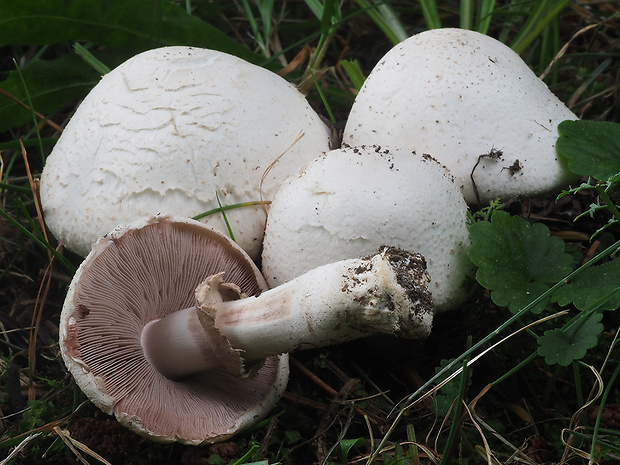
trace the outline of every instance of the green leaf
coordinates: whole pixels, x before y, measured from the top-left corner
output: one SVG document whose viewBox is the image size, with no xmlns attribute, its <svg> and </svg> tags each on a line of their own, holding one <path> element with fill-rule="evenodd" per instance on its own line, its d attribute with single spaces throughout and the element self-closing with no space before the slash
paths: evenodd
<svg viewBox="0 0 620 465">
<path fill-rule="evenodd" d="M 365 443 L 365 439 L 362 437 L 355 439 L 344 439 L 340 441 L 341 457 L 343 463 L 347 463 L 348 455 L 350 451 L 353 447 L 359 446 L 363 446 Z"/>
<path fill-rule="evenodd" d="M 15 44 L 40 45 L 64 42 L 89 41 L 104 49 L 91 54 L 109 68 L 115 67 L 132 56 L 147 49 L 168 45 L 186 45 L 204 47 L 229 53 L 258 64 L 263 59 L 199 18 L 190 15 L 178 5 L 164 0 L 135 0 L 131 2 L 124 0 L 108 0 L 104 2 L 97 0 L 30 0 L 26 2 L 0 2 L 0 45 Z M 54 59 L 35 59 L 25 64 L 21 69 L 36 111 L 49 116 L 71 102 L 82 99 L 100 79 L 100 75 L 75 55 L 70 47 L 66 47 L 67 54 Z M 0 95 L 0 131 L 20 126 L 30 120 L 30 113 L 21 105 L 8 97 Z M 24 102 L 24 89 L 14 71 L 0 86 L 0 90 Z M 55 55 L 63 52 L 62 47 L 55 47 Z"/>
<path fill-rule="evenodd" d="M 580 310 L 594 310 L 598 309 L 607 310 L 614 310 L 620 307 L 620 259 L 616 259 L 609 262 L 599 265 L 594 266 L 584 271 L 571 281 L 554 293 L 552 299 L 562 306 L 566 306 L 572 302 L 575 307 Z"/>
<path fill-rule="evenodd" d="M 490 222 L 482 221 L 473 223 L 470 227 L 472 243 L 469 253 L 470 258 L 478 268 L 476 278 L 481 285 L 490 290 L 493 302 L 500 306 L 507 306 L 513 313 L 518 311 L 567 275 L 572 269 L 572 257 L 564 251 L 564 243 L 560 238 L 552 237 L 548 228 L 542 224 L 532 224 L 518 216 L 512 217 L 504 211 L 494 211 Z M 548 299 L 532 309 L 532 313 L 540 313 L 546 306 Z"/>
<path fill-rule="evenodd" d="M 360 90 L 364 83 L 366 78 L 361 68 L 359 61 L 357 60 L 352 61 L 348 60 L 342 60 L 338 63 L 342 66 L 353 85 L 356 90 Z"/>
<path fill-rule="evenodd" d="M 196 17 L 190 15 L 181 6 L 165 0 L 105 0 L 29 0 L 25 2 L 9 1 L 0 2 L 0 46 L 12 44 L 33 45 L 41 45 L 63 42 L 88 41 L 107 47 L 131 47 L 134 53 L 156 47 L 174 45 L 200 46 L 227 52 L 256 63 L 264 59 L 227 36 L 216 28 Z"/>
<path fill-rule="evenodd" d="M 100 75 L 76 55 L 70 54 L 54 60 L 36 60 L 21 70 L 35 110 L 44 115 L 50 115 L 57 111 L 70 102 L 83 98 L 88 92 L 100 79 Z M 6 96 L 0 96 L 0 130 L 5 130 L 13 127 L 17 127 L 32 121 L 30 111 L 23 106 Z M 26 104 L 26 94 L 18 73 L 13 70 L 4 82 L 0 83 L 0 90 Z M 111 56 L 107 52 L 105 56 Z"/>
<path fill-rule="evenodd" d="M 612 122 L 600 122 L 581 120 L 579 121 L 564 121 L 557 127 L 560 135 L 557 142 L 557 148 L 560 154 L 567 158 L 569 169 L 579 175 L 593 177 L 604 182 L 620 173 L 620 124 Z"/>
<path fill-rule="evenodd" d="M 598 342 L 598 337 L 605 327 L 600 321 L 603 317 L 602 313 L 598 312 L 594 312 L 589 315 L 582 315 L 586 318 L 578 318 L 578 322 L 567 328 L 558 328 L 546 331 L 543 336 L 538 338 L 538 355 L 545 357 L 545 362 L 550 365 L 557 364 L 563 366 L 567 366 L 573 362 L 584 357 L 588 349 L 596 346 Z"/>
</svg>

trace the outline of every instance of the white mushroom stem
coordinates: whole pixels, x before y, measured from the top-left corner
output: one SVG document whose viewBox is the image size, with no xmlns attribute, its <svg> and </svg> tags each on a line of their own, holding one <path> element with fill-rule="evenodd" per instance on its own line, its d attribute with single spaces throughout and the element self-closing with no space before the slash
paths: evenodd
<svg viewBox="0 0 620 465">
<path fill-rule="evenodd" d="M 227 354 L 220 354 L 220 347 L 229 343 L 236 357 L 240 355 L 245 363 L 263 359 L 267 356 L 343 342 L 376 333 L 388 333 L 407 338 L 423 338 L 430 332 L 433 312 L 430 294 L 426 287 L 429 280 L 423 256 L 386 247 L 382 252 L 367 258 L 345 260 L 314 269 L 289 282 L 263 293 L 259 297 L 236 298 L 234 287 L 222 282 L 222 275 L 210 276 L 197 290 L 197 307 L 182 310 L 148 325 L 142 333 L 142 344 L 147 358 L 165 377 L 176 378 L 224 366 L 231 370 Z"/>
</svg>

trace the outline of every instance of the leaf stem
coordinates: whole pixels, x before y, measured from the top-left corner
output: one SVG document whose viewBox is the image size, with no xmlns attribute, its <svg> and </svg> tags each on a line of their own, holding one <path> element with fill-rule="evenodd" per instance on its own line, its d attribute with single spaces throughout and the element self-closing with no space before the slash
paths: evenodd
<svg viewBox="0 0 620 465">
<path fill-rule="evenodd" d="M 616 221 L 620 221 L 620 213 L 615 205 L 611 200 L 607 192 L 608 188 L 612 186 L 610 185 L 606 188 L 604 188 L 600 185 L 596 185 L 595 188 L 600 198 L 602 198 L 607 208 L 612 214 Z"/>
</svg>

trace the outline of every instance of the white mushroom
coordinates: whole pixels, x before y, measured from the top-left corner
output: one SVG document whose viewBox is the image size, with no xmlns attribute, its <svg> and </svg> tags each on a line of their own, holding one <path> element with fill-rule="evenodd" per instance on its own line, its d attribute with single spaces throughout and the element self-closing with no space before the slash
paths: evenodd
<svg viewBox="0 0 620 465">
<path fill-rule="evenodd" d="M 457 29 L 434 29 L 416 35 L 397 45 L 382 58 L 372 71 L 356 98 L 344 131 L 343 142 L 350 145 L 382 144 L 430 154 L 450 169 L 469 204 L 520 195 L 538 195 L 567 185 L 573 177 L 556 152 L 557 126 L 563 120 L 578 119 L 548 88 L 509 47 L 490 37 L 473 31 Z"/>
<path fill-rule="evenodd" d="M 158 217 L 118 229 L 98 241 L 73 278 L 62 312 L 60 327 L 61 355 L 79 386 L 96 405 L 138 433 L 160 441 L 179 441 L 193 445 L 224 440 L 264 416 L 275 405 L 286 385 L 288 367 L 285 352 L 337 343 L 381 331 L 409 338 L 423 338 L 430 332 L 433 312 L 424 257 L 387 247 L 374 256 L 326 265 L 276 289 L 269 290 L 250 258 L 226 237 L 195 221 Z"/>
<path fill-rule="evenodd" d="M 329 148 L 330 132 L 302 95 L 290 84 L 274 73 L 222 52 L 188 47 L 168 47 L 148 51 L 133 57 L 103 77 L 84 100 L 66 127 L 48 159 L 41 178 L 41 200 L 47 224 L 54 235 L 70 250 L 84 256 L 98 238 L 120 224 L 160 213 L 191 217 L 218 208 L 217 194 L 223 206 L 270 199 L 284 178 L 299 171 L 307 161 Z M 226 215 L 238 243 L 254 258 L 259 257 L 265 221 L 265 210 L 261 205 L 226 211 Z M 227 232 L 222 213 L 206 217 L 203 221 L 215 230 Z"/>
<path fill-rule="evenodd" d="M 466 279 L 473 267 L 467 255 L 470 242 L 466 221 L 467 206 L 452 177 L 445 168 L 430 156 L 416 154 L 406 150 L 375 147 L 350 147 L 332 151 L 312 161 L 299 176 L 288 179 L 280 188 L 274 198 L 267 223 L 262 258 L 263 273 L 270 287 L 278 286 L 315 267 L 338 260 L 366 255 L 385 243 L 407 250 L 415 250 L 425 257 L 431 279 L 429 286 L 437 313 L 459 306 L 468 294 Z"/>
<path fill-rule="evenodd" d="M 222 367 L 174 381 L 159 373 L 146 359 L 141 343 L 142 330 L 150 323 L 194 304 L 194 289 L 202 280 L 213 274 L 221 273 L 248 295 L 256 295 L 268 288 L 259 271 L 244 251 L 224 236 L 195 221 L 154 218 L 119 228 L 98 241 L 73 278 L 62 310 L 59 328 L 61 354 L 76 383 L 94 404 L 108 414 L 114 414 L 123 425 L 140 434 L 161 442 L 177 441 L 193 445 L 222 441 L 266 415 L 280 398 L 288 379 L 288 359 L 285 355 L 268 358 L 252 379 L 242 380 Z"/>
</svg>

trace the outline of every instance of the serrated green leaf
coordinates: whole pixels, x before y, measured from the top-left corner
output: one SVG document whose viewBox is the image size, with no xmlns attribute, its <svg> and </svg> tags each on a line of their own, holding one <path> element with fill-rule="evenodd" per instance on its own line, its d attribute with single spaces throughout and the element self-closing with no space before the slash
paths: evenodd
<svg viewBox="0 0 620 465">
<path fill-rule="evenodd" d="M 587 310 L 599 308 L 605 310 L 614 310 L 620 307 L 620 259 L 616 259 L 600 265 L 597 265 L 585 270 L 574 279 L 555 292 L 552 299 L 562 306 L 566 306 L 572 302 L 575 307 L 580 310 Z"/>
<path fill-rule="evenodd" d="M 600 322 L 603 316 L 601 312 L 594 312 L 574 325 L 567 329 L 558 328 L 546 331 L 543 336 L 538 338 L 538 354 L 544 357 L 547 364 L 552 365 L 557 363 L 562 366 L 567 366 L 573 362 L 584 357 L 588 349 L 596 346 L 598 342 L 598 337 L 605 327 Z"/>
<path fill-rule="evenodd" d="M 507 212 L 497 211 L 492 214 L 490 222 L 482 221 L 473 223 L 470 227 L 472 243 L 469 253 L 470 258 L 478 268 L 476 278 L 481 285 L 491 291 L 491 298 L 498 306 L 506 306 L 513 312 L 517 312 L 569 273 L 572 269 L 572 257 L 564 251 L 564 244 L 561 239 L 551 236 L 548 228 L 542 224 L 532 224 L 519 216 L 511 217 Z M 532 309 L 532 313 L 540 313 L 546 306 L 548 299 Z"/>
<path fill-rule="evenodd" d="M 561 155 L 568 159 L 568 165 L 570 170 L 579 175 L 592 177 L 604 181 L 620 173 L 620 124 L 612 122 L 599 122 L 583 120 L 577 121 L 564 121 L 557 127 L 560 135 L 557 142 L 557 149 Z"/>
</svg>

